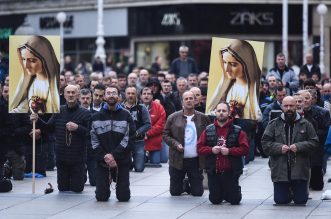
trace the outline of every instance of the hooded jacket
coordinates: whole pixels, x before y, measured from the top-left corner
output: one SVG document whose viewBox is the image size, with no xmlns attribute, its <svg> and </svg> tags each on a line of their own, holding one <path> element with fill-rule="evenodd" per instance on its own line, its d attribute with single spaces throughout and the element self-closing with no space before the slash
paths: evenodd
<svg viewBox="0 0 331 219">
<path fill-rule="evenodd" d="M 228 172 L 232 171 L 241 176 L 243 165 L 241 156 L 247 155 L 249 151 L 249 148 L 247 136 L 245 132 L 241 130 L 241 128 L 233 125 L 233 118 L 229 118 L 227 122 L 222 126 L 219 125 L 216 119 L 212 125 L 207 126 L 206 130 L 203 131 L 198 141 L 198 153 L 201 155 L 206 155 L 205 169 L 211 174 L 222 172 Z M 224 143 L 229 150 L 229 155 L 223 155 L 220 153 L 216 155 L 212 153 L 212 147 L 218 144 L 218 139 L 220 138 L 222 142 L 220 144 Z M 206 131 L 213 125 L 215 128 L 215 132 L 213 137 L 212 135 L 212 143 L 207 142 L 209 141 Z"/>
<path fill-rule="evenodd" d="M 287 136 L 285 128 L 286 123 L 284 118 L 284 112 L 281 116 L 270 121 L 265 131 L 261 140 L 263 149 L 266 154 L 270 156 L 269 162 L 271 171 L 271 177 L 273 182 L 288 182 L 290 177 L 291 180 L 309 180 L 310 158 L 318 146 L 318 137 L 312 124 L 298 114 L 296 114 L 296 118 L 293 127 L 292 137 L 289 143 L 286 137 Z M 284 154 L 282 152 L 282 145 L 295 144 L 297 148 L 297 152 L 295 154 L 292 152 Z M 288 161 L 289 155 L 295 158 L 291 161 L 290 170 L 291 176 L 288 176 Z"/>
<path fill-rule="evenodd" d="M 145 138 L 145 147 L 144 147 L 146 151 L 152 151 L 161 150 L 162 148 L 162 134 L 166 120 L 166 114 L 164 109 L 163 106 L 155 101 L 152 101 L 149 110 L 149 115 L 150 113 L 152 127 L 146 133 L 147 138 Z"/>
</svg>

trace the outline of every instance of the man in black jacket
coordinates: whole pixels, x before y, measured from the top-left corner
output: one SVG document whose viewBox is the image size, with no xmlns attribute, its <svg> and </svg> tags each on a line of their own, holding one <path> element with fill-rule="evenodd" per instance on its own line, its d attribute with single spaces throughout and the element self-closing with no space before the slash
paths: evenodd
<svg viewBox="0 0 331 219">
<path fill-rule="evenodd" d="M 319 66 L 313 63 L 313 55 L 310 53 L 308 53 L 305 58 L 306 60 L 306 64 L 305 64 L 300 68 L 300 72 L 301 71 L 306 73 L 308 78 L 311 78 L 313 73 L 316 73 L 319 77 L 320 78 L 321 78 L 321 74 Z"/>
<path fill-rule="evenodd" d="M 8 192 L 12 190 L 12 184 L 10 180 L 4 178 L 4 174 L 3 176 L 4 171 L 3 169 L 4 163 L 6 159 L 5 155 L 6 155 L 8 149 L 6 143 L 5 145 L 3 141 L 0 141 L 0 193 L 3 192 Z M 3 139 L 5 131 L 3 131 L 7 129 L 6 124 L 6 120 L 8 120 L 8 117 L 6 116 L 8 111 L 8 109 L 5 104 L 3 104 L 0 100 L 0 139 Z"/>
<path fill-rule="evenodd" d="M 287 97 L 286 88 L 279 86 L 276 90 L 276 100 L 272 103 L 267 106 L 263 112 L 263 116 L 262 123 L 263 131 L 265 130 L 267 126 L 269 121 L 279 116 L 282 112 L 281 105 L 283 100 L 286 95 Z"/>
<path fill-rule="evenodd" d="M 38 119 L 38 114 L 31 114 L 30 119 L 32 120 L 38 120 L 38 125 L 43 129 L 50 131 L 55 130 L 56 140 L 55 151 L 56 155 L 57 177 L 58 187 L 59 191 L 66 191 L 81 192 L 83 191 L 86 177 L 85 167 L 86 157 L 86 141 L 89 128 L 89 124 L 91 116 L 90 112 L 79 105 L 78 100 L 79 92 L 77 87 L 73 85 L 69 85 L 65 88 L 64 93 L 66 101 L 66 105 L 61 106 L 59 114 L 54 114 L 46 124 L 42 119 Z"/>
<path fill-rule="evenodd" d="M 116 189 L 116 196 L 119 202 L 125 202 L 130 199 L 129 176 L 129 172 L 131 161 L 131 151 L 135 138 L 136 129 L 132 117 L 128 111 L 123 108 L 119 101 L 120 92 L 118 88 L 113 86 L 106 87 L 104 100 L 106 102 L 100 112 L 94 114 L 92 117 L 91 140 L 93 149 L 95 150 L 97 162 L 96 173 L 96 197 L 97 201 L 107 201 L 110 196 L 110 185 L 113 180 L 117 182 Z"/>
<path fill-rule="evenodd" d="M 4 119 L 1 123 L 2 128 L 1 133 L 1 141 L 2 145 L 6 148 L 6 157 L 8 160 L 6 164 L 6 177 L 13 177 L 14 180 L 23 180 L 26 163 L 24 156 L 24 147 L 22 143 L 26 140 L 26 137 L 30 130 L 29 127 L 29 121 L 26 122 L 23 118 L 25 117 L 25 114 L 12 114 L 8 113 L 8 92 L 9 88 L 8 85 L 4 85 L 2 93 L 0 97 L 0 104 L 2 104 L 3 111 L 1 113 Z"/>
<path fill-rule="evenodd" d="M 177 111 L 182 109 L 181 103 L 180 100 L 175 97 L 172 91 L 172 89 L 171 82 L 168 80 L 164 80 L 161 84 L 162 89 L 161 91 L 160 102 L 163 106 L 166 112 L 166 116 L 168 119 L 168 116 Z"/>
<path fill-rule="evenodd" d="M 312 94 L 316 94 L 315 90 L 302 90 L 298 92 L 303 98 L 304 102 L 303 109 L 304 107 L 303 117 L 309 121 L 313 125 L 319 140 L 318 146 L 315 150 L 311 155 L 310 159 L 311 163 L 310 184 L 311 189 L 319 191 L 323 189 L 324 185 L 323 176 L 323 167 L 322 169 L 324 152 L 323 146 L 326 139 L 330 123 L 330 112 L 318 106 L 313 104 L 312 99 Z"/>
</svg>

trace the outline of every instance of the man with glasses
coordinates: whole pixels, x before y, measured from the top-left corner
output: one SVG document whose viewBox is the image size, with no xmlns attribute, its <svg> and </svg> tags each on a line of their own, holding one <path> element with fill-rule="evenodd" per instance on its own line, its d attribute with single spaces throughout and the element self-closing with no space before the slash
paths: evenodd
<svg viewBox="0 0 331 219">
<path fill-rule="evenodd" d="M 110 185 L 112 181 L 116 181 L 116 196 L 119 202 L 127 202 L 130 198 L 129 177 L 129 173 L 131 162 L 131 150 L 133 146 L 136 130 L 134 122 L 129 111 L 125 110 L 119 101 L 120 90 L 116 87 L 110 86 L 106 88 L 104 97 L 105 103 L 100 111 L 96 113 L 92 116 L 91 139 L 92 147 L 95 151 L 97 163 L 96 172 L 96 197 L 97 201 L 107 201 L 110 196 Z"/>
<path fill-rule="evenodd" d="M 175 74 L 177 78 L 181 76 L 186 78 L 190 73 L 193 73 L 198 74 L 199 71 L 198 70 L 196 62 L 193 58 L 188 57 L 189 48 L 188 47 L 183 45 L 184 46 L 180 46 L 179 51 L 179 57 L 173 60 L 170 66 L 169 72 Z"/>
</svg>

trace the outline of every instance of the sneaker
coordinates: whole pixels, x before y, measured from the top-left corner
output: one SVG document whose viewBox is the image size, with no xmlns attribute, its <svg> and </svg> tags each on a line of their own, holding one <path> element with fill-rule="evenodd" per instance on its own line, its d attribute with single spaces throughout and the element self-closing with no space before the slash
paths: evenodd
<svg viewBox="0 0 331 219">
<path fill-rule="evenodd" d="M 191 194 L 191 190 L 188 178 L 185 178 L 183 181 L 183 192 L 186 192 L 187 194 Z"/>
<path fill-rule="evenodd" d="M 26 178 L 32 178 L 32 173 L 31 172 L 29 173 L 25 173 L 24 176 Z"/>
</svg>

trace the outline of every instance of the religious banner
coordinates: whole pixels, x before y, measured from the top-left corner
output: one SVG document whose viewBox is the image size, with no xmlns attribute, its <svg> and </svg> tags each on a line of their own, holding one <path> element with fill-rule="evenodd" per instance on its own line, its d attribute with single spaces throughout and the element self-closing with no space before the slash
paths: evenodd
<svg viewBox="0 0 331 219">
<path fill-rule="evenodd" d="M 213 38 L 211 51 L 208 90 L 206 108 L 206 113 L 212 114 L 217 105 L 221 101 L 225 101 L 229 103 L 231 116 L 235 118 L 254 120 L 261 119 L 262 115 L 258 104 L 259 90 L 264 49 L 264 42 L 250 41 L 234 39 L 218 38 Z"/>
<path fill-rule="evenodd" d="M 59 113 L 60 109 L 59 92 L 59 87 L 60 65 L 59 61 L 60 55 L 60 36 L 35 36 L 10 36 L 9 43 L 10 48 L 9 61 L 9 113 Z"/>
</svg>

